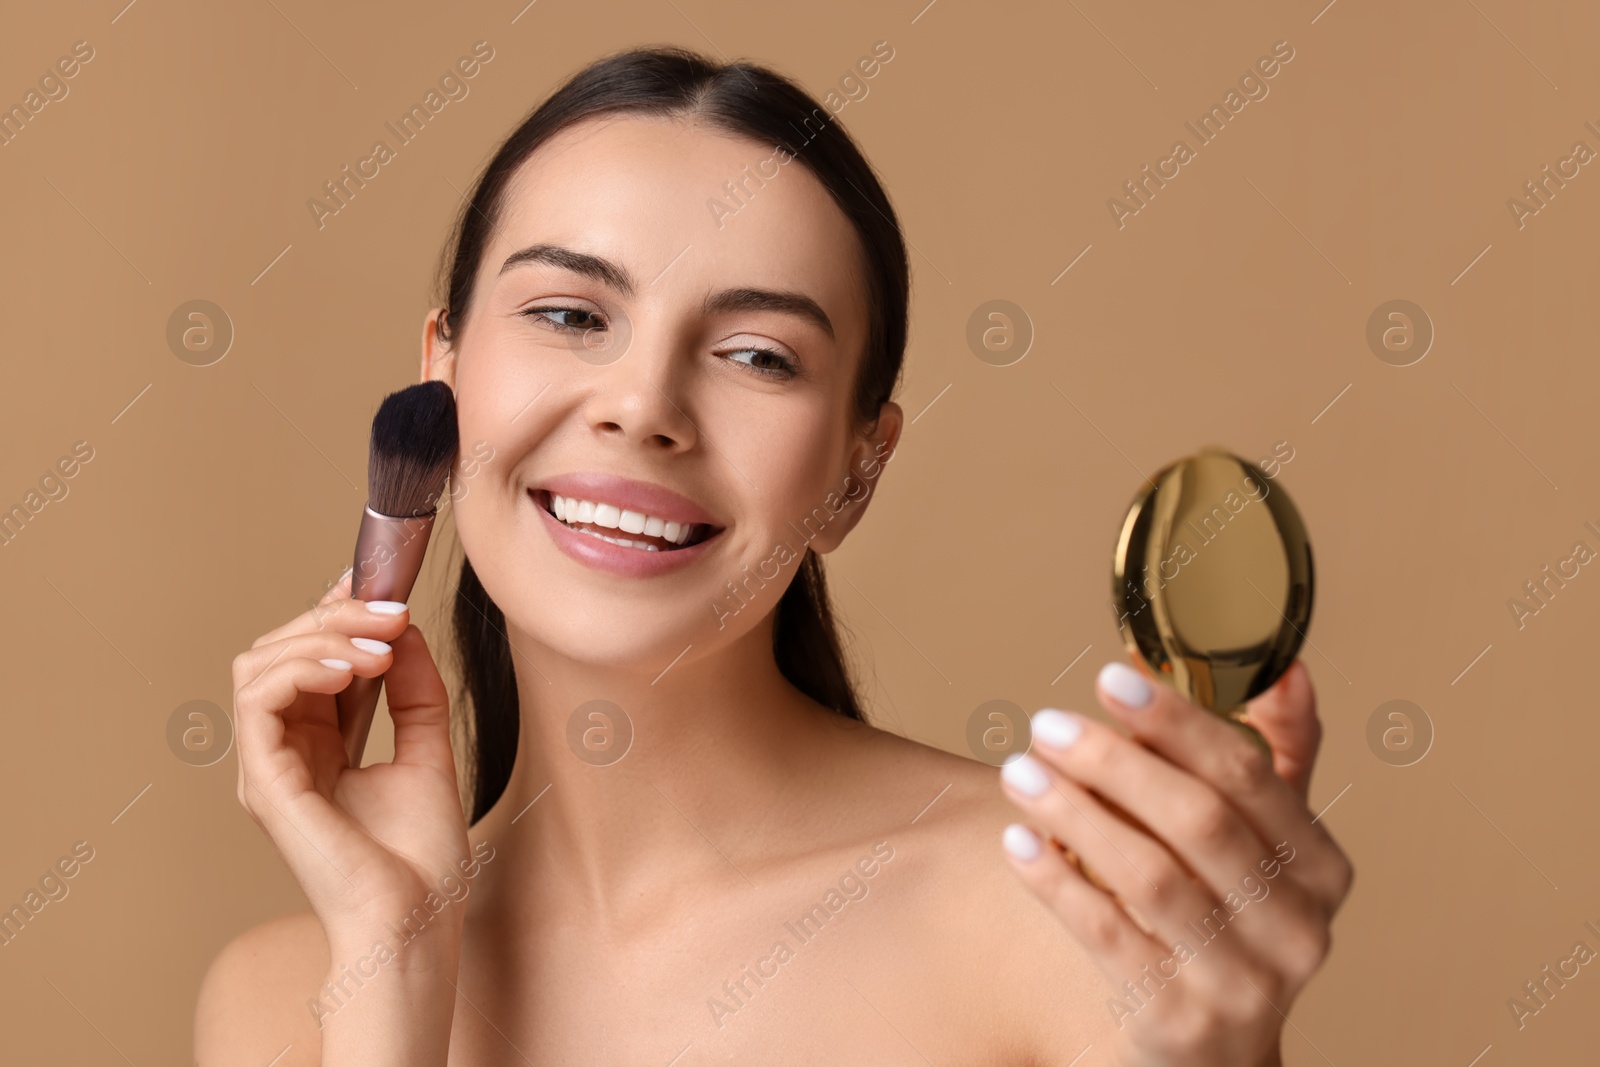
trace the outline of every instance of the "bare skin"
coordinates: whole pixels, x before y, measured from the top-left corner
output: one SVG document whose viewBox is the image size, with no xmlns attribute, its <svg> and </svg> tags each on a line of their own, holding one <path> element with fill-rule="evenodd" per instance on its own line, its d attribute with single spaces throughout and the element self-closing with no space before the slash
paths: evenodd
<svg viewBox="0 0 1600 1067">
<path fill-rule="evenodd" d="M 522 729 L 512 779 L 499 803 L 469 831 L 458 809 L 444 686 L 408 614 L 379 614 L 336 589 L 323 606 L 265 635 L 235 661 L 241 797 L 305 889 L 312 910 L 250 930 L 224 949 L 206 979 L 196 1016 L 196 1058 L 205 1066 L 281 1064 L 834 1063 L 1068 1064 L 1210 1064 L 1276 1064 L 1280 1014 L 1326 953 L 1328 921 L 1349 888 L 1349 865 L 1304 807 L 1318 733 L 1309 679 L 1299 666 L 1252 711 L 1276 751 L 1270 764 L 1228 727 L 1167 691 L 1137 712 L 1100 693 L 1101 703 L 1141 744 L 1096 721 L 1069 749 L 1034 748 L 1056 788 L 1032 799 L 985 766 L 840 717 L 797 692 L 772 661 L 772 611 L 792 564 L 745 609 L 719 615 L 713 604 L 849 476 L 894 453 L 903 413 L 890 401 L 869 426 L 855 424 L 848 399 L 867 329 L 856 237 L 821 185 L 795 161 L 720 227 L 704 202 L 769 149 L 690 122 L 615 116 L 570 128 L 524 163 L 481 263 L 472 304 L 449 345 L 439 339 L 436 308 L 424 323 L 421 374 L 455 389 L 463 448 L 488 441 L 494 454 L 453 505 L 463 547 L 506 618 L 517 674 Z M 645 580 L 594 571 L 557 548 L 528 493 L 544 476 L 602 470 L 663 484 L 697 501 L 727 528 L 694 565 Z M 1197 921 L 1286 836 L 1296 850 L 1259 901 L 1136 1011 L 1118 1016 L 1107 1005 L 1143 963 L 1167 956 L 1181 914 Z M 331 698 L 352 676 L 384 673 L 397 735 L 395 763 L 345 769 Z M 603 767 L 576 757 L 566 738 L 574 708 L 601 696 L 626 710 L 635 734 L 625 757 Z M 1150 936 L 1047 843 L 1037 860 L 1010 859 L 997 842 L 1018 816 L 1081 853 L 1158 931 Z M 832 332 L 788 310 L 703 311 L 707 294 L 741 286 L 806 293 L 827 313 Z M 534 261 L 500 269 L 510 254 L 540 243 L 603 257 L 631 274 L 631 291 L 569 267 Z M 836 549 L 871 501 L 855 500 L 809 544 L 819 554 Z M 564 325 L 601 329 L 618 358 L 579 359 Z M 422 931 L 389 961 L 374 961 L 409 913 Z M 1089 790 L 1113 799 L 1145 826 L 1095 808 Z M 1241 1000 L 1246 979 L 1268 1004 Z M 801 375 L 763 374 L 793 360 Z"/>
</svg>

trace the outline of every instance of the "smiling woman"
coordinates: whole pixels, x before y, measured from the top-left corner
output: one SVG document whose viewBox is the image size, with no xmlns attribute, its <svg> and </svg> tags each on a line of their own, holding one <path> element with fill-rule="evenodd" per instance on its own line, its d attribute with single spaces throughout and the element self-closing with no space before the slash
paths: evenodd
<svg viewBox="0 0 1600 1067">
<path fill-rule="evenodd" d="M 486 283 L 507 301 L 497 307 L 529 324 L 520 335 L 535 349 L 570 345 L 578 332 L 589 363 L 643 362 L 640 314 L 662 310 L 676 291 L 694 295 L 697 329 L 767 324 L 766 334 L 718 337 L 712 364 L 688 369 L 716 376 L 719 399 L 739 406 L 723 447 L 708 439 L 696 448 L 749 489 L 760 483 L 732 453 L 758 444 L 759 413 L 810 409 L 813 433 L 826 430 L 831 451 L 864 427 L 880 431 L 872 446 L 854 445 L 859 454 L 898 434 L 899 408 L 889 402 L 904 352 L 908 279 L 905 247 L 880 183 L 840 126 L 816 126 L 815 106 L 799 89 L 756 68 L 732 67 L 718 73 L 695 56 L 656 51 L 595 64 L 545 103 L 504 143 L 460 216 L 446 299 L 429 342 L 458 343 L 458 321 Z M 498 797 L 516 745 L 515 683 L 499 605 L 478 580 L 483 558 L 468 548 L 456 611 L 460 652 L 476 718 L 475 816 L 483 815 Z M 849 718 L 862 717 L 839 651 L 818 558 L 809 552 L 778 608 L 773 642 L 777 666 L 799 690 Z M 693 214 L 675 214 L 644 229 L 636 221 L 657 207 L 718 185 L 717 161 L 746 158 L 751 140 L 800 154 L 813 179 L 770 207 L 752 234 L 720 235 Z M 538 241 L 493 258 L 485 246 L 511 233 L 531 200 L 520 188 L 543 180 L 556 187 L 569 206 L 555 232 L 576 232 L 620 250 L 610 257 L 571 241 Z M 809 293 L 794 285 L 706 285 L 731 257 L 771 260 L 742 276 L 784 278 L 780 248 L 791 262 L 803 244 L 827 256 L 842 248 L 854 265 Z M 639 566 L 673 571 L 688 559 L 638 561 L 561 537 L 556 542 L 637 575 Z M 689 131 L 699 132 L 696 165 L 672 176 L 659 165 Z M 645 380 L 642 404 L 669 411 L 695 435 L 695 423 L 654 380 Z M 562 384 L 523 362 L 508 373 L 528 376 L 526 395 Z M 748 521 L 738 543 L 767 552 L 774 543 Z M 573 169 L 568 159 L 586 150 L 605 155 L 603 168 Z M 818 297 L 825 293 L 855 335 L 842 338 Z M 822 231 L 809 239 L 794 231 L 806 213 L 824 217 Z M 816 495 L 791 499 L 785 521 L 807 514 Z M 644 184 L 622 169 L 630 162 L 660 177 Z M 534 411 L 553 412 L 561 398 L 545 393 Z M 817 455 L 818 437 L 794 442 L 803 455 Z M 816 420 L 818 405 L 832 409 L 832 426 Z M 472 402 L 464 383 L 455 381 L 459 402 Z M 796 128 L 809 131 L 805 143 L 792 148 Z M 619 599 L 631 602 L 638 593 L 622 588 Z M 721 546 L 746 558 L 761 553 Z"/>
<path fill-rule="evenodd" d="M 446 686 L 405 605 L 351 600 L 348 581 L 234 660 L 241 796 L 299 880 L 312 910 L 241 934 L 212 964 L 196 1012 L 196 1058 L 207 1065 L 551 1063 L 927 1063 L 1274 1064 L 1283 1005 L 1321 960 L 1328 918 L 1349 884 L 1343 857 L 1304 808 L 1316 721 L 1303 669 L 1251 711 L 1283 761 L 1277 778 L 1250 744 L 1207 712 L 1110 669 L 1099 698 L 1139 739 L 1050 710 L 1036 718 L 1041 755 L 1007 769 L 1003 789 L 991 769 L 868 724 L 832 613 L 821 563 L 861 521 L 904 425 L 894 394 L 907 342 L 908 260 L 893 206 L 854 141 L 798 86 L 765 67 L 662 48 L 612 54 L 579 71 L 528 116 L 490 159 L 455 224 L 438 305 L 423 317 L 419 375 L 453 390 L 460 439 L 486 442 L 494 458 L 452 510 L 462 549 L 454 621 L 469 800 L 463 812 Z M 1115 989 L 1153 960 L 1285 839 L 1298 850 L 1295 866 L 1125 1028 L 1104 1011 Z M 474 849 L 496 849 L 464 907 L 445 909 L 336 1015 L 315 1010 L 317 994 Z M 352 679 L 384 676 L 395 737 L 393 762 L 349 768 L 333 699 Z M 704 999 L 800 916 L 830 931 L 768 990 L 709 1011 Z M 703 204 L 753 153 L 778 145 L 793 156 L 786 174 L 720 229 Z M 866 897 L 816 890 L 890 840 L 895 864 Z M 754 569 L 761 594 L 718 612 L 733 577 Z M 1104 893 L 1068 867 L 1065 844 L 1111 883 Z M 603 759 L 572 739 L 605 736 Z M 1048 836 L 1008 822 L 1020 810 Z"/>
</svg>

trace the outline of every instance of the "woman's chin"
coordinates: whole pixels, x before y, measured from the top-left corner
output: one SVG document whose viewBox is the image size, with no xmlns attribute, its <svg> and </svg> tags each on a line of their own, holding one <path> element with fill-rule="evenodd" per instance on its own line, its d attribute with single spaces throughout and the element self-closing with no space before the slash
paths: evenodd
<svg viewBox="0 0 1600 1067">
<path fill-rule="evenodd" d="M 639 676 L 650 682 L 670 666 L 683 664 L 682 656 L 692 646 L 698 646 L 704 639 L 704 632 L 698 639 L 685 620 L 655 628 L 633 624 L 619 627 L 613 617 L 585 619 L 567 616 L 533 621 L 525 631 L 531 644 L 576 666 Z M 543 669 L 542 657 L 530 653 L 525 657 L 513 651 L 514 666 L 520 673 L 531 665 Z"/>
</svg>

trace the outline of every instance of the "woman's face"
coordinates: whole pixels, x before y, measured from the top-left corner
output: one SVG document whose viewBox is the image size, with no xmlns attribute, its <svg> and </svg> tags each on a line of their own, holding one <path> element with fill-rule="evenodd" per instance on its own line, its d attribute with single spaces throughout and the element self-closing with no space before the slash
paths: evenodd
<svg viewBox="0 0 1600 1067">
<path fill-rule="evenodd" d="M 577 660 L 658 670 L 693 644 L 696 658 L 751 630 L 795 575 L 804 547 L 829 552 L 861 515 L 864 478 L 876 477 L 900 433 L 900 408 L 886 403 L 876 426 L 857 426 L 851 397 L 868 329 L 861 258 L 855 230 L 803 164 L 767 146 L 680 120 L 608 115 L 567 128 L 520 166 L 486 247 L 470 306 L 449 349 L 437 342 L 432 313 L 424 330 L 424 376 L 449 381 L 456 394 L 463 465 L 455 474 L 454 518 L 466 554 L 511 627 Z M 665 540 L 692 521 L 686 547 Z M 550 515 L 557 494 L 573 528 Z M 653 544 L 655 549 L 616 545 L 601 537 Z M 468 477 L 473 458 L 493 455 Z"/>
</svg>

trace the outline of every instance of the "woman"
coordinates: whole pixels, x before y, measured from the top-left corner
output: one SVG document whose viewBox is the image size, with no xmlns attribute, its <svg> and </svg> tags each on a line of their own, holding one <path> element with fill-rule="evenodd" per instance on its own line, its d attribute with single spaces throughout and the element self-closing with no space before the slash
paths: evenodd
<svg viewBox="0 0 1600 1067">
<path fill-rule="evenodd" d="M 1305 806 L 1319 732 L 1308 675 L 1299 664 L 1249 711 L 1275 751 L 1270 762 L 1230 726 L 1116 663 L 1101 671 L 1098 698 L 1133 740 L 1097 721 L 1047 709 L 1035 716 L 1033 753 L 1000 772 L 866 725 L 845 669 L 818 562 L 859 522 L 903 428 L 893 394 L 906 340 L 908 269 L 893 208 L 852 141 L 816 102 L 769 70 L 663 49 L 618 53 L 581 71 L 529 117 L 491 160 L 459 222 L 445 297 L 423 324 L 421 376 L 453 387 L 462 442 L 486 442 L 491 456 L 453 506 L 464 549 L 455 622 L 473 726 L 471 823 L 460 812 L 446 689 L 405 605 L 351 601 L 346 578 L 320 607 L 265 635 L 235 661 L 241 801 L 267 832 L 306 892 L 312 910 L 242 934 L 213 963 L 197 1007 L 196 1054 L 200 1064 L 777 1063 L 1274 1064 L 1289 1003 L 1327 953 L 1329 920 L 1350 887 L 1351 867 Z M 386 674 L 395 761 L 347 770 L 332 699 L 353 677 Z M 1070 863 L 1057 842 L 1082 856 L 1099 885 Z"/>
</svg>

